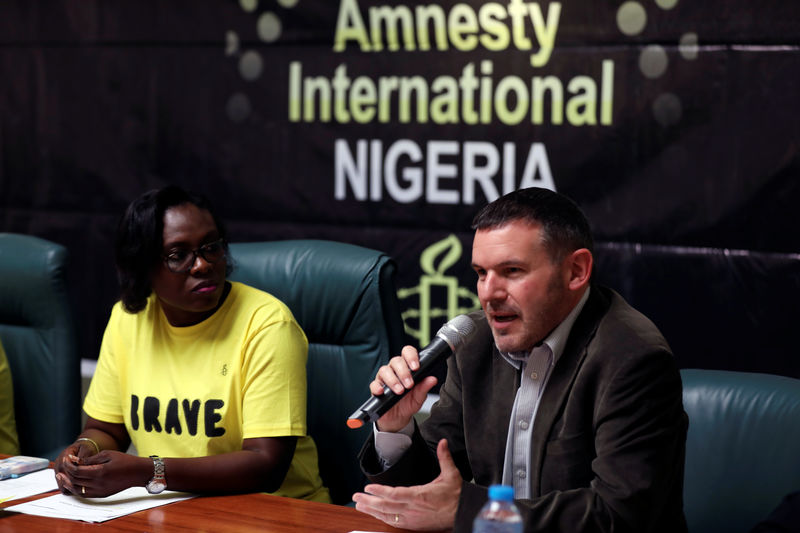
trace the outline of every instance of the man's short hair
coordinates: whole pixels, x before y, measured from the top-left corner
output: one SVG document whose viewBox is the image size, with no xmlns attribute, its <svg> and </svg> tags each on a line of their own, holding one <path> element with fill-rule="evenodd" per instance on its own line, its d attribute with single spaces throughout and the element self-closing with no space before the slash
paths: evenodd
<svg viewBox="0 0 800 533">
<path fill-rule="evenodd" d="M 498 229 L 513 221 L 522 220 L 542 227 L 542 241 L 553 262 L 561 261 L 567 254 L 581 248 L 593 251 L 593 240 L 589 223 L 581 209 L 569 198 L 559 193 L 546 189 L 534 187 L 511 192 L 490 203 L 480 210 L 473 220 L 472 230 Z"/>
</svg>

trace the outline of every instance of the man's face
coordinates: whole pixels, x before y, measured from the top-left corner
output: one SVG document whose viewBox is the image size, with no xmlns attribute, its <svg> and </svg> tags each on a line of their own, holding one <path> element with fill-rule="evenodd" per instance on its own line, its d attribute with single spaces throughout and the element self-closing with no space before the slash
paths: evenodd
<svg viewBox="0 0 800 533">
<path fill-rule="evenodd" d="M 570 275 L 566 260 L 554 265 L 541 240 L 541 227 L 522 220 L 517 220 L 497 228 L 476 231 L 473 242 L 472 265 L 478 275 L 477 292 L 499 350 L 506 352 L 527 351 L 547 336 L 566 316 L 574 304 L 574 300 L 569 293 L 568 286 Z"/>
<path fill-rule="evenodd" d="M 196 256 L 189 272 L 183 273 L 172 273 L 162 261 L 158 263 L 151 278 L 151 285 L 161 303 L 163 311 L 171 325 L 182 326 L 198 323 L 212 314 L 216 310 L 224 290 L 226 271 L 226 262 L 225 257 L 211 264 L 201 256 Z M 168 208 L 164 213 L 163 245 L 163 254 L 167 255 L 175 251 L 188 252 L 219 239 L 219 232 L 210 213 L 192 204 L 184 204 Z"/>
</svg>

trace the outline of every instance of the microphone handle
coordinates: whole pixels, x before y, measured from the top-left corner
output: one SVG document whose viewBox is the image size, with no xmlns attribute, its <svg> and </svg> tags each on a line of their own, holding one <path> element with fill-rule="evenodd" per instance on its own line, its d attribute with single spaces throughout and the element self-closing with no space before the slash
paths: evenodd
<svg viewBox="0 0 800 533">
<path fill-rule="evenodd" d="M 384 386 L 382 395 L 372 396 L 350 416 L 350 420 L 358 419 L 364 423 L 374 422 L 394 406 L 408 392 L 407 388 L 402 394 L 396 394 L 389 387 Z M 452 349 L 446 341 L 437 335 L 419 354 L 419 369 L 410 372 L 415 385 L 430 375 L 430 371 L 435 364 L 452 354 Z M 446 357 L 436 356 L 440 354 Z"/>
</svg>

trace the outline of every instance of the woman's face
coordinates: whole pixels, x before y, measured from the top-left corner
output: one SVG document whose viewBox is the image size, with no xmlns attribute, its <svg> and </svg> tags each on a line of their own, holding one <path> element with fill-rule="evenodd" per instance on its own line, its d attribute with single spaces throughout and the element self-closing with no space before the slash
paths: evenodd
<svg viewBox="0 0 800 533">
<path fill-rule="evenodd" d="M 159 261 L 153 272 L 151 279 L 152 288 L 159 300 L 169 323 L 175 326 L 186 326 L 198 323 L 213 314 L 221 303 L 221 299 L 224 293 L 227 259 L 223 257 L 212 263 L 196 253 L 191 267 L 186 273 L 176 273 L 169 270 L 163 260 Z M 201 247 L 219 240 L 220 234 L 210 213 L 192 204 L 184 204 L 168 208 L 164 215 L 163 244 L 162 253 L 164 257 L 174 253 L 191 255 Z"/>
</svg>

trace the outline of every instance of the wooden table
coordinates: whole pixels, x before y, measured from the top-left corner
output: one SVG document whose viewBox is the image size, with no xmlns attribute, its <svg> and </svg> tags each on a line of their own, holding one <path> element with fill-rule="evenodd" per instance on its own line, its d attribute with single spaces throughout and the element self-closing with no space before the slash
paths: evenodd
<svg viewBox="0 0 800 533">
<path fill-rule="evenodd" d="M 265 533 L 315 532 L 346 533 L 353 530 L 395 532 L 404 530 L 393 528 L 353 508 L 286 498 L 257 493 L 241 495 L 198 497 L 135 513 L 101 523 L 88 523 L 64 519 L 57 519 L 34 516 L 0 510 L 0 533 L 14 532 L 31 533 L 66 533 L 92 531 L 146 532 L 163 533 L 173 532 L 242 533 L 254 532 Z M 53 493 L 2 503 L 1 508 L 53 494 Z"/>
</svg>

